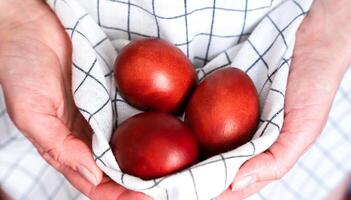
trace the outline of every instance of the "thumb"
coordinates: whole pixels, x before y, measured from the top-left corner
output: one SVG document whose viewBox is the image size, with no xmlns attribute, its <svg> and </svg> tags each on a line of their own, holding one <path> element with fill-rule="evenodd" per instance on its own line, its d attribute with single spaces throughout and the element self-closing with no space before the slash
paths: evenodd
<svg viewBox="0 0 351 200">
<path fill-rule="evenodd" d="M 283 177 L 294 165 L 300 157 L 311 145 L 316 139 L 323 128 L 323 125 L 326 119 L 326 115 L 321 114 L 320 106 L 316 106 L 307 106 L 302 109 L 285 112 L 285 118 L 282 130 L 278 138 L 272 146 L 266 151 L 247 161 L 240 169 L 232 186 L 232 190 L 239 190 L 245 188 L 250 185 L 257 182 L 278 180 Z"/>
<path fill-rule="evenodd" d="M 233 191 L 236 191 L 244 189 L 256 183 L 265 182 L 279 179 L 289 170 L 289 166 L 282 166 L 283 162 L 277 160 L 272 153 L 268 151 L 261 154 L 248 161 L 242 166 L 238 172 L 234 181 L 229 188 Z"/>
<path fill-rule="evenodd" d="M 296 53 L 296 50 L 289 75 L 284 110 L 284 123 L 280 134 L 276 142 L 265 152 L 246 162 L 240 169 L 231 190 L 237 190 L 242 189 L 256 182 L 270 181 L 279 179 L 292 168 L 300 157 L 313 143 L 322 131 L 326 122 L 331 105 L 336 92 L 345 69 L 342 63 L 331 64 L 317 56 L 305 53 Z"/>
<path fill-rule="evenodd" d="M 93 158 L 92 152 L 87 144 L 73 134 L 62 121 L 54 116 L 42 114 L 32 114 L 30 119 L 27 115 L 22 115 L 14 120 L 17 126 L 36 147 L 45 160 L 50 164 L 57 169 L 68 167 L 78 172 L 93 185 L 98 185 L 101 181 L 103 175 Z"/>
<path fill-rule="evenodd" d="M 98 185 L 101 181 L 102 177 L 102 173 L 93 158 L 92 152 L 86 144 L 78 138 L 71 134 L 68 134 L 62 141 L 56 145 L 51 149 L 44 151 L 45 157 L 49 156 L 60 165 L 67 166 L 74 170 L 79 172 L 84 178 L 94 185 Z"/>
</svg>

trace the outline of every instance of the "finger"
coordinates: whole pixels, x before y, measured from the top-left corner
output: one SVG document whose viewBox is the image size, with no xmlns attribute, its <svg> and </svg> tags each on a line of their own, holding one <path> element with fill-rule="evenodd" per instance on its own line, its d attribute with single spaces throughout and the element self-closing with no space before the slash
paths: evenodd
<svg viewBox="0 0 351 200">
<path fill-rule="evenodd" d="M 129 190 L 121 186 L 110 179 L 106 177 L 102 183 L 92 190 L 90 192 L 89 196 L 91 199 L 98 200 L 117 200 L 115 199 L 122 200 L 128 200 L 132 199 L 145 200 L 150 200 L 152 199 L 148 196 L 142 193 Z"/>
<path fill-rule="evenodd" d="M 345 68 L 341 67 L 342 62 L 333 62 L 324 59 L 323 54 L 323 50 L 320 51 L 322 54 L 309 54 L 301 50 L 299 52 L 295 52 L 290 73 L 289 73 L 287 90 L 284 109 L 284 123 L 280 134 L 277 140 L 266 152 L 251 159 L 244 164 L 240 169 L 235 180 L 234 187 L 244 187 L 257 182 L 274 180 L 282 177 L 296 162 L 299 158 L 317 138 L 323 129 L 334 97 L 343 75 Z"/>
<path fill-rule="evenodd" d="M 69 167 L 64 165 L 53 159 L 50 155 L 45 153 L 45 154 L 42 155 L 45 160 L 53 167 L 62 174 L 63 174 L 68 181 L 77 189 L 81 192 L 86 195 L 88 195 L 91 190 L 93 189 L 94 185 L 85 179 L 81 174 L 76 171 L 73 170 Z"/>
<path fill-rule="evenodd" d="M 96 200 L 102 199 L 105 200 L 128 200 L 133 199 L 148 200 L 152 199 L 150 197 L 142 193 L 132 191 L 125 188 L 116 183 L 108 177 L 104 175 L 99 185 L 95 186 L 84 178 L 81 174 L 62 164 L 53 159 L 50 155 L 44 153 L 43 157 L 47 162 L 57 170 L 63 174 L 66 178 L 74 187 L 87 196 L 91 199 Z"/>
<path fill-rule="evenodd" d="M 36 120 L 39 122 L 31 127 L 30 132 L 31 140 L 35 142 L 35 144 L 42 155 L 48 155 L 54 160 L 58 162 L 59 164 L 70 167 L 72 170 L 77 171 L 90 182 L 94 185 L 98 185 L 102 178 L 102 171 L 98 167 L 94 159 L 91 151 L 87 144 L 72 134 L 62 122 L 56 118 L 51 116 L 45 116 Z M 42 123 L 47 123 L 51 125 L 49 129 L 45 128 Z"/>
<path fill-rule="evenodd" d="M 258 155 L 244 163 L 244 164 L 240 169 L 234 181 L 233 186 L 241 189 L 256 182 L 277 180 L 283 177 L 288 172 L 301 156 L 315 140 L 316 138 L 322 130 L 325 117 L 320 114 L 316 114 L 322 109 L 312 106 L 314 107 L 305 107 L 305 108 L 292 113 L 286 113 L 282 130 L 277 140 L 268 150 Z"/>
<path fill-rule="evenodd" d="M 73 118 L 71 121 L 72 121 L 71 129 L 75 136 L 80 139 L 85 143 L 87 144 L 90 149 L 92 149 L 92 142 L 93 130 L 90 125 L 80 112 L 78 111 L 77 107 L 74 106 L 74 107 L 70 109 L 77 109 Z"/>
<path fill-rule="evenodd" d="M 245 189 L 232 191 L 231 188 L 229 188 L 222 193 L 221 195 L 216 198 L 216 200 L 227 200 L 240 199 L 244 199 L 255 193 L 259 192 L 259 191 L 270 183 L 269 181 L 264 181 L 266 182 L 260 182 L 252 185 L 246 188 Z"/>
<path fill-rule="evenodd" d="M 47 162 L 62 174 L 63 174 L 68 181 L 77 189 L 85 195 L 89 197 L 91 199 L 111 199 L 111 197 L 116 197 L 112 199 L 118 199 L 117 197 L 127 189 L 120 187 L 113 187 L 113 186 L 118 184 L 105 184 L 109 182 L 113 183 L 112 182 L 108 177 L 104 176 L 103 176 L 99 186 L 96 186 L 91 183 L 84 178 L 81 174 L 76 171 L 72 170 L 70 167 L 63 165 L 55 160 L 49 155 L 44 153 L 43 157 Z M 110 192 L 111 188 L 115 189 L 111 191 Z"/>
<path fill-rule="evenodd" d="M 289 170 L 285 166 L 283 167 L 275 158 L 271 153 L 265 152 L 261 154 L 246 162 L 240 169 L 236 177 L 230 187 L 231 189 L 236 191 L 243 190 L 252 186 L 260 182 L 269 182 L 280 178 L 285 172 L 285 170 Z"/>
<path fill-rule="evenodd" d="M 86 180 L 78 173 L 74 171 L 70 168 L 65 166 L 61 166 L 59 170 L 67 179 L 70 183 L 90 199 L 95 200 L 128 200 L 132 199 L 145 200 L 151 200 L 151 198 L 146 195 L 142 193 L 129 190 L 116 183 L 112 180 L 105 176 L 99 185 L 95 186 Z"/>
<path fill-rule="evenodd" d="M 69 134 L 61 143 L 61 144 L 47 151 L 46 152 L 55 160 L 64 165 L 71 167 L 71 169 L 77 171 L 91 183 L 94 185 L 98 185 L 102 178 L 102 173 L 94 161 L 92 153 L 88 146 L 83 142 L 74 136 Z"/>
</svg>

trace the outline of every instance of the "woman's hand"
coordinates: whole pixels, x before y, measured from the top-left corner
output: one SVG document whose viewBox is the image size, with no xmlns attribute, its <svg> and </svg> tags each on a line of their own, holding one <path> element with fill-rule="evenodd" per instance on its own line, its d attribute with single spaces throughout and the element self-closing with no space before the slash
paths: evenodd
<svg viewBox="0 0 351 200">
<path fill-rule="evenodd" d="M 282 178 L 293 166 L 301 156 L 314 142 L 323 130 L 335 95 L 338 89 L 340 82 L 347 67 L 351 62 L 351 23 L 351 1 L 347 0 L 334 1 L 332 0 L 315 0 L 310 11 L 306 17 L 298 31 L 292 63 L 287 85 L 285 108 L 285 117 L 283 127 L 277 141 L 265 152 L 246 162 L 240 169 L 231 187 L 232 191 L 228 189 L 217 199 L 243 199 L 257 192 L 272 181 Z"/>
<path fill-rule="evenodd" d="M 104 176 L 94 161 L 91 149 L 91 129 L 76 107 L 73 100 L 71 86 L 71 43 L 59 21 L 43 1 L 39 0 L 12 0 L 14 1 L 0 1 L 0 82 L 4 92 L 8 113 L 19 130 L 32 142 L 44 159 L 65 176 L 79 190 L 92 199 L 149 199 L 144 195 L 127 190 Z"/>
</svg>

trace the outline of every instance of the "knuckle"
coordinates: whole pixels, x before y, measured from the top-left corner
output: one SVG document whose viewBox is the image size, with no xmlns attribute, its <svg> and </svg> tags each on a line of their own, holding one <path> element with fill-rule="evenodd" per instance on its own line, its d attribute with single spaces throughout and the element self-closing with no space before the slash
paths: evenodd
<svg viewBox="0 0 351 200">
<path fill-rule="evenodd" d="M 61 140 L 57 142 L 54 146 L 45 150 L 45 152 L 57 162 L 63 164 L 70 166 L 75 168 L 77 166 L 73 166 L 72 160 L 74 160 L 74 154 L 72 154 L 72 150 L 73 148 L 77 149 L 81 149 L 81 147 L 73 142 L 75 138 L 73 135 L 69 134 Z"/>
<path fill-rule="evenodd" d="M 289 158 L 284 158 L 280 156 L 278 156 L 269 151 L 270 154 L 272 159 L 271 168 L 271 179 L 274 180 L 278 180 L 282 178 L 292 167 L 292 165 L 290 165 L 290 162 L 287 162 Z"/>
<path fill-rule="evenodd" d="M 61 157 L 61 151 L 56 147 L 55 147 L 45 150 L 45 154 L 46 153 L 52 158 L 56 161 L 60 163 L 62 162 L 59 162 L 63 159 L 61 159 L 62 155 Z"/>
<path fill-rule="evenodd" d="M 292 166 L 285 164 L 283 163 L 285 162 L 281 162 L 276 164 L 275 175 L 274 177 L 276 181 L 277 180 L 283 178 L 283 177 L 292 167 Z"/>
</svg>

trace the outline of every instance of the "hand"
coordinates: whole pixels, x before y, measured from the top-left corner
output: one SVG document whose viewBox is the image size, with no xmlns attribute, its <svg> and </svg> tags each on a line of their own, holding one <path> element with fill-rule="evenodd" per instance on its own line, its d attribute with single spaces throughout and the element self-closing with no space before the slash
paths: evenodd
<svg viewBox="0 0 351 200">
<path fill-rule="evenodd" d="M 315 0 L 309 13 L 306 17 L 298 31 L 292 63 L 287 86 L 285 108 L 285 117 L 282 130 L 276 142 L 265 152 L 246 162 L 240 169 L 231 187 L 233 192 L 229 189 L 222 194 L 218 199 L 243 199 L 257 192 L 272 181 L 280 179 L 290 170 L 300 157 L 314 142 L 321 132 L 327 120 L 328 114 L 339 85 L 344 73 L 351 61 L 351 27 L 349 23 L 351 19 L 351 1 L 347 0 L 334 1 L 332 0 Z"/>
<path fill-rule="evenodd" d="M 8 113 L 19 130 L 32 142 L 44 159 L 60 172 L 79 190 L 92 199 L 149 199 L 145 195 L 127 190 L 106 177 L 103 178 L 103 174 L 94 161 L 90 146 L 91 142 L 91 129 L 76 107 L 73 100 L 71 88 L 71 44 L 63 28 L 56 17 L 42 0 L 17 0 L 9 2 L 5 1 L 0 1 L 0 82 L 4 92 Z"/>
<path fill-rule="evenodd" d="M 4 193 L 5 192 L 1 190 L 1 187 L 0 190 L 0 200 L 9 200 L 9 199 L 8 195 Z"/>
</svg>

